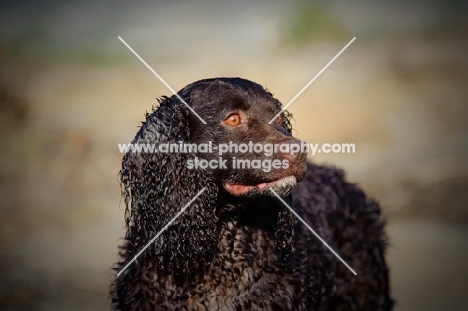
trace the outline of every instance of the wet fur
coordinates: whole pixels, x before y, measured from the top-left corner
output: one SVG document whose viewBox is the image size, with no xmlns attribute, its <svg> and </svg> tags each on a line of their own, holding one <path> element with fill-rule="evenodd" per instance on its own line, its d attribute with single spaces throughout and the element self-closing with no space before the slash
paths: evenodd
<svg viewBox="0 0 468 311">
<path fill-rule="evenodd" d="M 358 272 L 356 277 L 273 196 L 254 194 L 250 197 L 238 197 L 228 194 L 221 184 L 224 180 L 249 181 L 270 178 L 266 172 L 216 172 L 188 169 L 186 164 L 195 154 L 150 154 L 129 152 L 124 156 L 120 175 L 125 205 L 126 234 L 115 270 L 120 271 L 168 222 L 176 213 L 204 187 L 207 188 L 168 229 L 135 260 L 111 285 L 111 302 L 114 310 L 391 310 L 393 303 L 389 295 L 388 269 L 384 257 L 386 242 L 379 205 L 355 185 L 347 182 L 341 170 L 309 163 L 304 167 L 307 171 L 305 178 L 294 189 L 283 194 L 284 199 Z M 159 106 L 148 115 L 132 143 L 190 142 L 230 135 L 236 141 L 238 133 L 226 131 L 218 125 L 225 105 L 235 100 L 246 100 L 254 111 L 260 127 L 246 135 L 257 141 L 274 141 L 291 135 L 290 115 L 284 112 L 282 122 L 274 128 L 264 125 L 281 107 L 280 103 L 259 85 L 239 78 L 220 78 L 197 81 L 178 92 L 209 124 L 205 127 L 175 96 L 162 99 Z"/>
</svg>

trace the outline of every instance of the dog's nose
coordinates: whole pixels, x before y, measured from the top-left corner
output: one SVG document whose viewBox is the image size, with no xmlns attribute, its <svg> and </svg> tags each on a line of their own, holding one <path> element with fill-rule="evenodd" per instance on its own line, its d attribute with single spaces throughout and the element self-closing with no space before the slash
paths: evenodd
<svg viewBox="0 0 468 311">
<path fill-rule="evenodd" d="M 307 145 L 306 143 L 300 140 L 295 139 L 291 139 L 283 142 L 280 145 L 279 150 L 283 157 L 287 159 L 287 160 L 291 162 L 295 162 L 298 158 L 302 157 L 306 157 L 308 152 Z"/>
</svg>

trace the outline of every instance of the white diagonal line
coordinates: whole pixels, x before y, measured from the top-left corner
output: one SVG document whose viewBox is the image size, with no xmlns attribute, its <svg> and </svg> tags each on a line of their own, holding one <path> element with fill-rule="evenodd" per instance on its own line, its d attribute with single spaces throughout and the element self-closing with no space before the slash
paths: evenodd
<svg viewBox="0 0 468 311">
<path fill-rule="evenodd" d="M 206 124 L 206 122 L 184 101 L 177 93 L 174 89 L 172 89 L 170 85 L 166 83 L 166 81 L 156 72 L 139 56 L 139 54 L 134 51 L 125 41 L 125 40 L 118 36 L 118 38 L 135 56 L 153 73 L 170 91 L 183 103 L 191 110 L 191 112 L 195 114 L 200 120 L 203 124 Z"/>
<path fill-rule="evenodd" d="M 168 223 L 167 225 L 163 227 L 149 243 L 141 250 L 134 256 L 134 258 L 123 267 L 120 272 L 117 273 L 117 277 L 121 274 L 137 259 L 149 246 L 151 244 L 172 224 L 188 207 L 196 200 L 198 196 L 200 196 L 202 192 L 206 190 L 206 188 L 203 188 L 200 192 L 181 209 Z"/>
<path fill-rule="evenodd" d="M 337 257 L 354 275 L 357 275 L 357 273 L 339 256 L 322 238 L 304 221 L 287 203 L 271 188 L 269 188 L 272 193 L 293 213 L 316 237 Z"/>
<path fill-rule="evenodd" d="M 279 112 L 270 120 L 268 124 L 270 124 L 285 110 L 309 87 L 311 83 L 313 83 L 328 66 L 335 61 L 338 56 L 357 38 L 355 37 L 333 58 L 319 73 L 317 73 L 300 91 L 300 92 L 295 95 L 283 109 Z"/>
</svg>

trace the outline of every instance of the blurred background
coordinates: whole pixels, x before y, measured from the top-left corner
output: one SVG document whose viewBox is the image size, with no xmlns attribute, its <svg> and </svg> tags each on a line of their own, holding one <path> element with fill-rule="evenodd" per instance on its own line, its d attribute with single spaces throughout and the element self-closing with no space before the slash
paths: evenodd
<svg viewBox="0 0 468 311">
<path fill-rule="evenodd" d="M 117 178 L 121 159 L 117 144 L 131 142 L 146 111 L 157 104 L 156 98 L 171 93 L 116 37 L 121 36 L 176 90 L 198 79 L 222 76 L 239 76 L 265 85 L 284 105 L 356 35 L 356 41 L 289 107 L 294 116 L 295 136 L 312 143 L 356 143 L 356 154 L 314 156 L 311 161 L 336 165 L 345 169 L 349 180 L 356 182 L 380 201 L 387 219 L 390 242 L 388 253 L 392 291 L 397 303 L 395 310 L 465 310 L 468 290 L 468 82 L 467 5 L 460 1 L 250 1 L 108 1 L 31 1 L 0 1 L 0 4 L 0 248 L 0 310 L 104 310 L 109 308 L 107 295 L 119 244 L 124 233 L 123 210 Z"/>
</svg>

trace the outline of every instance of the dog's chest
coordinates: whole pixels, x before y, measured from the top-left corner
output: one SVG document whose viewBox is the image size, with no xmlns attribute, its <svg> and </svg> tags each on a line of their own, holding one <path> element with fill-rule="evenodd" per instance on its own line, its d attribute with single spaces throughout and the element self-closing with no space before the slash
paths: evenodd
<svg viewBox="0 0 468 311">
<path fill-rule="evenodd" d="M 276 259 L 273 232 L 266 232 L 262 230 L 248 227 L 238 227 L 235 220 L 224 224 L 221 231 L 217 254 L 213 260 L 209 272 L 205 276 L 203 281 L 197 286 L 188 303 L 193 305 L 195 310 L 271 310 L 273 305 L 277 306 L 285 304 L 283 310 L 288 310 L 287 305 L 291 306 L 292 294 L 293 290 L 283 272 L 276 267 Z M 279 299 L 274 299 L 278 295 L 283 296 Z"/>
</svg>

